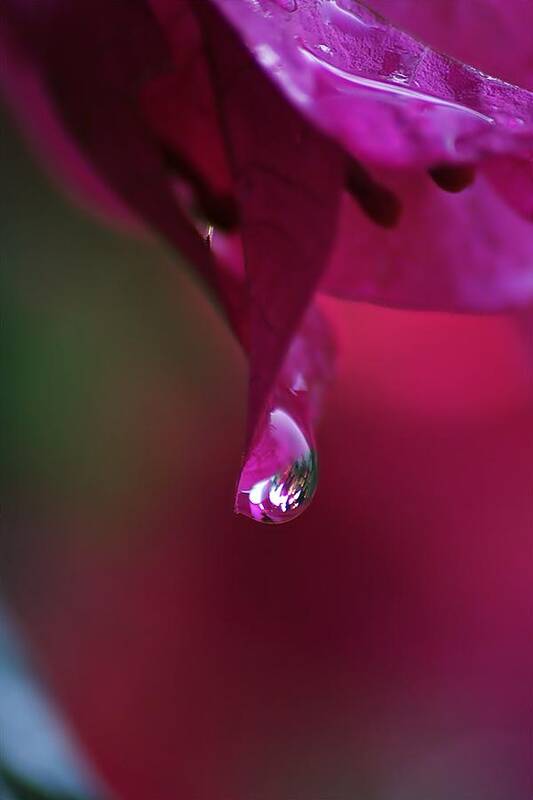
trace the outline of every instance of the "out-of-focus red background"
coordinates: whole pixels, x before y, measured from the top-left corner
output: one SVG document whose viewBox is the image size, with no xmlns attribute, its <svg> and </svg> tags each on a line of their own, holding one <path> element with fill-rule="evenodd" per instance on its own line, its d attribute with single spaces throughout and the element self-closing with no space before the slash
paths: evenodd
<svg viewBox="0 0 533 800">
<path fill-rule="evenodd" d="M 29 159 L 14 132 L 3 133 L 2 292 L 6 356 L 0 368 L 5 397 L 5 524 L 0 543 L 2 583 L 30 638 L 43 673 L 95 765 L 119 797 L 129 800 L 357 800 L 526 800 L 530 774 L 528 739 L 532 666 L 531 612 L 533 503 L 533 407 L 527 354 L 508 319 L 412 314 L 324 301 L 339 336 L 340 362 L 320 433 L 320 487 L 312 509 L 288 527 L 262 527 L 231 513 L 244 427 L 246 366 L 228 332 L 179 260 L 159 247 L 117 236 L 69 205 Z"/>
</svg>

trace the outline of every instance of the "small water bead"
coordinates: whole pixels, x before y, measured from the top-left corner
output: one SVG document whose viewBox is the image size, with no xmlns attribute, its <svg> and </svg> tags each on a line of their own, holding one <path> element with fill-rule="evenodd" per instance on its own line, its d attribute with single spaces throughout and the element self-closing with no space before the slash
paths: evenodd
<svg viewBox="0 0 533 800">
<path fill-rule="evenodd" d="M 279 524 L 293 520 L 307 508 L 314 494 L 317 483 L 317 463 L 315 451 L 302 428 L 288 412 L 281 408 L 276 408 L 270 412 L 267 424 L 259 440 L 255 445 L 242 471 L 238 487 L 235 510 L 259 522 Z"/>
<path fill-rule="evenodd" d="M 335 27 L 340 31 L 348 35 L 358 35 L 361 26 L 366 27 L 378 27 L 378 20 L 375 14 L 368 9 L 361 7 L 357 12 L 352 8 L 348 6 L 344 6 L 336 0 L 330 0 L 320 6 L 320 12 L 325 22 Z"/>
<path fill-rule="evenodd" d="M 284 10 L 289 12 L 293 12 L 297 10 L 297 0 L 274 0 L 274 2 Z"/>
</svg>

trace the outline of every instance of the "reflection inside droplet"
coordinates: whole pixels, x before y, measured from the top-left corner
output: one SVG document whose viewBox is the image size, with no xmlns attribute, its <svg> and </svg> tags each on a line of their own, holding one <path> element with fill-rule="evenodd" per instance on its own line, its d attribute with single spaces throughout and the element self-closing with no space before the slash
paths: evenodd
<svg viewBox="0 0 533 800">
<path fill-rule="evenodd" d="M 279 407 L 269 413 L 267 423 L 258 440 L 253 447 L 241 473 L 237 494 L 235 510 L 257 521 L 277 524 L 292 520 L 300 514 L 308 505 L 313 496 L 317 482 L 317 464 L 315 451 L 302 428 L 289 413 Z"/>
</svg>

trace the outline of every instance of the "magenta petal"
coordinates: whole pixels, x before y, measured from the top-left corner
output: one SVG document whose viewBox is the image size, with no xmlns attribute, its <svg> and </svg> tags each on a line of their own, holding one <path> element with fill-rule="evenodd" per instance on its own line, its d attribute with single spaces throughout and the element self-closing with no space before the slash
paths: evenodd
<svg viewBox="0 0 533 800">
<path fill-rule="evenodd" d="M 109 3 L 104 0 L 80 0 L 73 5 L 57 0 L 29 4 L 20 0 L 5 0 L 2 9 L 2 24 L 36 71 L 64 127 L 96 174 L 133 213 L 170 241 L 195 265 L 209 282 L 213 278 L 208 249 L 181 211 L 176 201 L 162 155 L 144 120 L 139 101 L 144 82 L 171 71 L 172 65 L 161 30 L 152 15 L 143 4 L 119 0 Z"/>
<path fill-rule="evenodd" d="M 533 233 L 530 225 L 514 213 L 497 195 L 483 175 L 479 175 L 472 186 L 455 195 L 440 191 L 424 172 L 404 172 L 383 171 L 379 178 L 402 198 L 403 213 L 396 227 L 390 231 L 379 228 L 368 219 L 347 195 L 344 199 L 336 245 L 321 289 L 340 296 L 390 306 L 417 309 L 486 312 L 524 306 L 533 301 Z"/>
<path fill-rule="evenodd" d="M 242 210 L 241 231 L 249 296 L 249 345 L 250 375 L 248 443 L 241 481 L 248 481 L 249 470 L 255 473 L 264 469 L 263 477 L 270 475 L 270 452 L 274 446 L 268 431 L 284 429 L 282 436 L 291 440 L 289 451 L 301 438 L 290 426 L 309 425 L 312 416 L 308 408 L 315 394 L 312 388 L 300 393 L 296 404 L 294 382 L 300 370 L 311 383 L 315 380 L 308 372 L 306 348 L 296 346 L 295 355 L 289 356 L 289 379 L 280 371 L 325 267 L 334 235 L 343 178 L 343 155 L 336 147 L 311 128 L 255 66 L 217 15 L 207 12 L 201 16 L 209 50 L 221 117 L 231 158 L 236 190 Z M 279 418 L 273 428 L 272 415 L 279 407 L 294 423 L 281 423 Z M 303 435 L 311 447 L 307 431 Z"/>
<path fill-rule="evenodd" d="M 532 215 L 533 95 L 436 52 L 389 24 L 357 0 L 104 0 L 29 2 L 25 0 L 5 0 L 0 30 L 23 56 L 18 63 L 38 75 L 39 100 L 83 165 L 90 164 L 89 172 L 138 218 L 165 237 L 194 264 L 220 299 L 251 363 L 246 453 L 238 487 L 236 509 L 252 517 L 273 522 L 289 520 L 307 506 L 316 484 L 315 424 L 323 388 L 330 376 L 332 353 L 327 327 L 312 307 L 317 288 L 365 301 L 411 308 L 488 311 L 527 306 L 533 302 L 533 236 L 526 222 Z M 197 223 L 220 261 L 213 225 L 234 235 L 226 240 L 230 261 L 232 240 L 242 250 L 243 269 L 217 270 Z M 438 19 L 443 19 L 445 0 L 437 0 Z M 459 7 L 454 0 L 449 7 L 457 17 Z M 453 197 L 440 189 L 462 190 Z M 393 6 L 411 8 L 411 0 Z"/>
<path fill-rule="evenodd" d="M 533 4 L 527 0 L 416 0 L 372 0 L 370 5 L 393 23 L 441 51 L 462 61 L 473 65 L 487 73 L 496 75 L 509 82 L 533 89 L 533 76 L 531 42 L 531 32 L 533 28 Z"/>
<path fill-rule="evenodd" d="M 212 0 L 226 15 L 258 62 L 289 98 L 313 123 L 332 136 L 357 158 L 388 165 L 417 165 L 429 167 L 442 162 L 473 163 L 491 153 L 522 153 L 533 143 L 533 95 L 434 51 L 371 12 L 367 6 L 354 0 L 298 0 L 290 6 L 276 0 Z"/>
<path fill-rule="evenodd" d="M 268 405 L 256 424 L 238 482 L 234 510 L 259 522 L 282 523 L 293 519 L 305 510 L 313 496 L 316 487 L 318 468 L 314 429 L 320 417 L 325 389 L 333 378 L 336 350 L 329 324 L 316 306 L 311 306 L 293 337 L 282 367 L 277 374 L 275 384 L 270 391 Z M 221 282 L 227 284 L 229 278 L 242 287 L 244 268 L 242 248 L 237 237 L 228 237 L 215 232 L 211 238 L 211 246 L 218 263 Z M 249 332 L 245 321 L 245 333 L 239 337 L 248 350 Z M 242 322 L 244 317 L 242 306 L 237 306 L 236 318 Z M 242 303 L 243 291 L 233 296 Z"/>
<path fill-rule="evenodd" d="M 151 7 L 164 32 L 172 57 L 173 71 L 148 82 L 143 86 L 143 108 L 152 127 L 167 147 L 176 149 L 199 169 L 210 185 L 218 190 L 228 190 L 230 186 L 229 170 L 224 149 L 224 143 L 217 116 L 216 103 L 211 83 L 201 30 L 193 10 L 194 3 L 171 0 L 151 0 L 146 4 Z"/>
</svg>

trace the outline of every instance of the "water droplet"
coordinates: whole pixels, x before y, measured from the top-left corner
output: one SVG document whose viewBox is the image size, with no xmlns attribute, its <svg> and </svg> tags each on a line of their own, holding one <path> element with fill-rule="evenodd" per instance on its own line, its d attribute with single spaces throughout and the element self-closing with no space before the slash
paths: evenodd
<svg viewBox="0 0 533 800">
<path fill-rule="evenodd" d="M 274 0 L 274 2 L 284 10 L 289 12 L 293 12 L 297 10 L 297 0 Z"/>
<path fill-rule="evenodd" d="M 278 524 L 295 519 L 309 504 L 317 486 L 317 463 L 315 450 L 302 425 L 297 423 L 294 417 L 282 408 L 276 408 L 268 414 L 267 423 L 258 440 L 254 445 L 241 473 L 237 494 L 235 510 L 257 521 Z"/>
<path fill-rule="evenodd" d="M 377 18 L 375 14 L 368 9 L 362 8 L 357 12 L 352 8 L 341 6 L 336 0 L 330 0 L 320 7 L 320 11 L 326 23 L 332 25 L 342 32 L 348 35 L 358 35 L 360 32 L 360 26 L 367 27 L 377 27 Z"/>
</svg>

